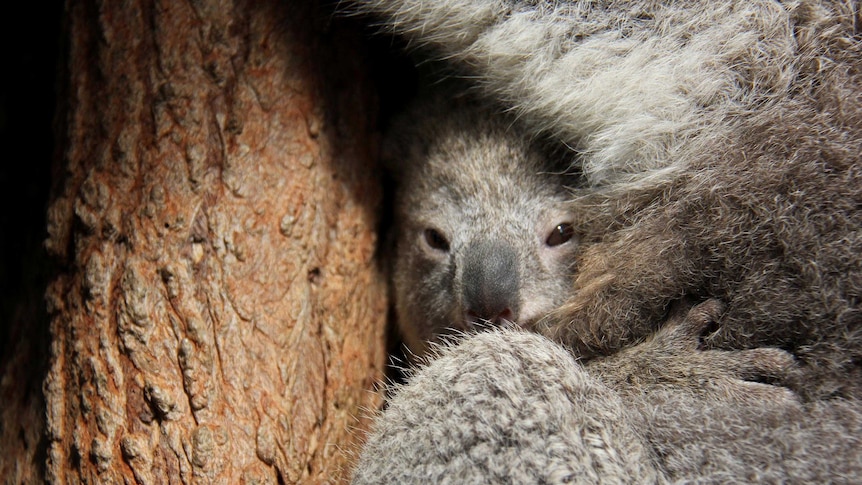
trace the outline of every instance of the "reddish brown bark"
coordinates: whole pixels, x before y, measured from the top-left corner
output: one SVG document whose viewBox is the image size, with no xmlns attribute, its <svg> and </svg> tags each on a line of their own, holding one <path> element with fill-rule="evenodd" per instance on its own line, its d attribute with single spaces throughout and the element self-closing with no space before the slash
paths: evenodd
<svg viewBox="0 0 862 485">
<path fill-rule="evenodd" d="M 2 336 L 7 339 L 3 346 L 4 355 L 0 362 L 0 430 L 0 484 L 44 483 L 44 454 L 45 408 L 41 388 L 45 368 L 46 326 L 39 284 L 25 290 L 22 298 L 8 321 L 1 323 L 8 326 L 9 333 Z"/>
<path fill-rule="evenodd" d="M 48 249 L 63 267 L 47 289 L 50 324 L 50 368 L 44 385 L 47 411 L 47 477 L 55 482 L 158 483 L 201 481 L 229 483 L 341 479 L 362 426 L 363 409 L 378 405 L 378 396 L 370 391 L 384 364 L 385 285 L 373 259 L 380 189 L 373 163 L 370 91 L 364 75 L 359 40 L 310 1 L 204 1 L 70 2 L 64 153 L 49 213 Z"/>
</svg>

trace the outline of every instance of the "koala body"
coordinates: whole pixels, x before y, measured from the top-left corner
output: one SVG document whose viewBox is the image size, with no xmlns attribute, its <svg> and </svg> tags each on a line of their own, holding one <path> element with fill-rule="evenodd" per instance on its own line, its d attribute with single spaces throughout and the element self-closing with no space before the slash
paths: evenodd
<svg viewBox="0 0 862 485">
<path fill-rule="evenodd" d="M 415 369 L 404 385 L 398 386 L 376 423 L 354 469 L 353 483 L 469 483 L 473 484 L 522 483 L 651 483 L 854 483 L 862 476 L 862 413 L 853 401 L 838 400 L 803 404 L 787 389 L 743 380 L 749 372 L 762 373 L 772 364 L 775 371 L 788 364 L 785 354 L 770 348 L 731 353 L 716 351 L 693 354 L 702 325 L 708 324 L 716 302 L 708 302 L 680 318 L 672 318 L 654 338 L 626 350 L 631 352 L 583 366 L 568 350 L 539 335 L 516 329 L 491 329 L 438 349 L 435 357 L 426 366 Z"/>
<path fill-rule="evenodd" d="M 394 123 L 383 150 L 396 179 L 394 227 L 394 287 L 396 315 L 401 333 L 413 354 L 424 354 L 427 343 L 452 332 L 469 331 L 475 326 L 496 325 L 509 322 L 528 327 L 564 302 L 571 289 L 573 256 L 578 243 L 573 236 L 569 186 L 576 184 L 578 177 L 565 173 L 566 164 L 552 163 L 540 143 L 524 138 L 511 118 L 456 91 L 438 89 L 436 93 L 424 95 Z"/>
<path fill-rule="evenodd" d="M 573 288 L 565 304 L 534 328 L 571 348 L 580 358 L 607 355 L 642 341 L 660 326 L 669 304 L 684 296 L 719 299 L 728 305 L 705 342 L 706 348 L 735 349 L 776 346 L 792 352 L 802 365 L 786 383 L 808 398 L 862 397 L 862 195 L 862 52 L 858 2 L 845 0 L 780 2 L 772 1 L 607 2 L 475 0 L 369 0 L 360 9 L 383 16 L 385 27 L 404 36 L 476 81 L 477 89 L 517 114 L 531 135 L 549 134 L 575 151 L 586 184 L 573 198 L 574 229 L 579 241 Z"/>
<path fill-rule="evenodd" d="M 575 150 L 584 181 L 570 201 L 577 244 L 572 282 L 563 304 L 531 327 L 550 341 L 534 335 L 521 353 L 518 338 L 500 331 L 451 346 L 396 391 L 389 407 L 381 416 L 356 469 L 358 482 L 370 470 L 390 469 L 430 480 L 504 476 L 542 468 L 558 457 L 587 465 L 552 476 L 530 475 L 534 481 L 735 482 L 860 481 L 862 403 L 862 55 L 858 0 L 622 2 L 471 0 L 367 0 L 360 9 L 380 15 L 384 25 L 471 78 L 482 93 L 517 114 L 530 136 L 548 135 Z M 688 339 L 667 338 L 669 307 L 684 298 L 721 300 L 723 311 L 709 311 L 708 325 L 689 325 Z M 560 342 L 577 361 L 566 371 L 575 380 L 540 379 L 533 371 L 559 351 Z M 546 452 L 527 462 L 511 459 L 508 449 L 535 445 Z M 461 372 L 478 354 L 488 358 L 476 382 Z M 638 450 L 631 474 L 615 459 L 622 450 Z M 562 421 L 546 407 L 568 409 L 572 420 Z M 480 426 L 498 421 L 514 425 L 488 430 Z M 440 388 L 458 391 L 440 398 Z M 576 436 L 596 437 L 578 443 Z"/>
</svg>

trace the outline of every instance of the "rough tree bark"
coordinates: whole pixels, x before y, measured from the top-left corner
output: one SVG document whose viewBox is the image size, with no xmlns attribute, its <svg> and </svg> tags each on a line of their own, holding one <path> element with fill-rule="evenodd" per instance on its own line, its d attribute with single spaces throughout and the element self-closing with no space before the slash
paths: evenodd
<svg viewBox="0 0 862 485">
<path fill-rule="evenodd" d="M 49 367 L 44 384 L 47 437 L 46 478 L 56 483 L 285 482 L 339 480 L 361 435 L 363 409 L 377 406 L 380 398 L 371 391 L 384 366 L 385 289 L 374 258 L 380 186 L 373 168 L 372 94 L 364 72 L 358 38 L 337 25 L 314 1 L 231 0 L 97 2 L 88 0 L 67 2 L 68 48 L 61 116 L 63 156 L 55 172 L 46 246 L 60 267 L 47 288 L 50 338 Z"/>
</svg>

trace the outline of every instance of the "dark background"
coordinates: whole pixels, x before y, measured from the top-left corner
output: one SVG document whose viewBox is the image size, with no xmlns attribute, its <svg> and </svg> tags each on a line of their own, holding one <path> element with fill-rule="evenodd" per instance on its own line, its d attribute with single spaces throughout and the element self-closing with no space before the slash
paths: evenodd
<svg viewBox="0 0 862 485">
<path fill-rule="evenodd" d="M 41 302 L 47 270 L 47 259 L 41 245 L 46 236 L 45 218 L 54 150 L 53 122 L 55 109 L 55 87 L 61 36 L 63 5 L 61 1 L 49 0 L 37 2 L 12 2 L 4 6 L 0 21 L 0 32 L 2 36 L 0 80 L 0 371 L 13 339 L 10 335 L 10 323 L 13 318 L 24 318 L 33 324 L 32 331 L 44 331 L 45 318 L 43 309 L 38 315 L 28 315 L 34 307 L 32 300 Z"/>
</svg>

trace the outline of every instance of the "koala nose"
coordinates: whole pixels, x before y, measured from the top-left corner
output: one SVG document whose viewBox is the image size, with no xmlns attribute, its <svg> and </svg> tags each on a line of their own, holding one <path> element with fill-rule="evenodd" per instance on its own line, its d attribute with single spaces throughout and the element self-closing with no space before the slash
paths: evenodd
<svg viewBox="0 0 862 485">
<path fill-rule="evenodd" d="M 462 281 L 462 295 L 465 323 L 471 326 L 477 323 L 488 322 L 499 325 L 505 321 L 515 322 L 518 318 L 520 281 L 517 254 L 513 247 L 505 243 L 496 241 L 484 241 L 469 245 L 465 251 Z"/>
<path fill-rule="evenodd" d="M 472 326 L 484 323 L 490 323 L 496 325 L 500 325 L 506 322 L 514 322 L 515 320 L 513 312 L 509 308 L 505 308 L 494 316 L 493 311 L 486 314 L 487 315 L 482 315 L 471 310 L 467 310 L 465 313 L 465 321 Z"/>
</svg>

